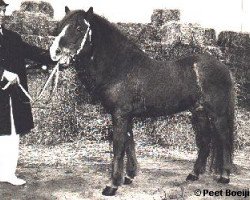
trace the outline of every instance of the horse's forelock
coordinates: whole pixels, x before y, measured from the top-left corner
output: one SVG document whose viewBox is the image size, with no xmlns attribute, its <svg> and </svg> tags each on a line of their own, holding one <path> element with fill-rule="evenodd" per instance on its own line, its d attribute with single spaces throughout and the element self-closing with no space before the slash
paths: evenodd
<svg viewBox="0 0 250 200">
<path fill-rule="evenodd" d="M 69 24 L 73 24 L 77 23 L 80 16 L 84 16 L 85 12 L 82 10 L 74 10 L 76 11 L 72 11 L 63 18 L 59 24 L 57 30 L 57 34 L 59 34 L 63 29 L 63 28 Z"/>
</svg>

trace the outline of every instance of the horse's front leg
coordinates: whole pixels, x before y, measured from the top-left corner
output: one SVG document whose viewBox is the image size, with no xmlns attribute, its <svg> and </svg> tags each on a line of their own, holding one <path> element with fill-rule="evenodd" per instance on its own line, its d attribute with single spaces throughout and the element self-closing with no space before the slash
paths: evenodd
<svg viewBox="0 0 250 200">
<path fill-rule="evenodd" d="M 103 190 L 102 194 L 106 196 L 114 196 L 118 188 L 123 182 L 124 161 L 124 157 L 126 149 L 126 145 L 128 141 L 128 136 L 127 131 L 128 133 L 128 122 L 129 122 L 128 118 L 123 115 L 119 113 L 112 115 L 113 127 L 113 152 L 114 154 L 112 166 L 112 181 L 111 186 L 105 186 L 107 187 Z"/>
<path fill-rule="evenodd" d="M 132 119 L 130 124 L 129 122 L 129 128 L 127 133 L 129 138 L 127 143 L 126 150 L 127 159 L 126 168 L 126 176 L 123 183 L 127 185 L 132 183 L 134 177 L 137 175 L 138 165 L 136 157 L 135 146 L 134 138 L 132 128 L 133 128 Z"/>
</svg>

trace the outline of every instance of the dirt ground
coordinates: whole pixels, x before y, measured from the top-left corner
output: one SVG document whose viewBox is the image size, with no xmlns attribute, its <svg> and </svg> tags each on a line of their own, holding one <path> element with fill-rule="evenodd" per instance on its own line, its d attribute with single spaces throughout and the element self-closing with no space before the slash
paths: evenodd
<svg viewBox="0 0 250 200">
<path fill-rule="evenodd" d="M 116 200 L 140 200 L 193 199 L 209 199 L 214 198 L 207 194 L 203 197 L 203 191 L 207 190 L 211 191 L 222 190 L 222 196 L 215 199 L 250 199 L 242 197 L 225 196 L 226 189 L 233 191 L 241 191 L 250 187 L 250 148 L 240 152 L 235 152 L 235 162 L 238 168 L 237 173 L 231 176 L 231 184 L 225 185 L 216 184 L 215 177 L 208 173 L 202 176 L 199 181 L 193 183 L 189 183 L 185 181 L 187 175 L 193 167 L 193 163 L 196 156 L 196 152 L 181 152 L 176 150 L 166 149 L 159 146 L 151 145 L 147 145 L 142 142 L 137 143 L 137 152 L 140 168 L 138 176 L 131 185 L 120 187 L 115 197 L 105 197 L 101 195 L 102 190 L 109 181 L 110 173 L 110 161 L 109 144 L 104 142 L 100 143 L 96 142 L 80 141 L 79 142 L 64 144 L 51 147 L 41 146 L 31 146 L 21 145 L 20 150 L 20 157 L 17 172 L 20 178 L 24 178 L 28 183 L 24 186 L 12 186 L 7 183 L 0 183 L 0 200 L 91 200 L 107 199 Z M 194 195 L 199 193 L 198 189 L 202 192 L 200 196 Z"/>
</svg>

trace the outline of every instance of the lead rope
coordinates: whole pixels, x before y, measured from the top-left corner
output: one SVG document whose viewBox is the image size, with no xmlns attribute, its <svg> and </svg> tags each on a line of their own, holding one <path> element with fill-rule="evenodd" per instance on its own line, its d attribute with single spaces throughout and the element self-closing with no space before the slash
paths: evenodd
<svg viewBox="0 0 250 200">
<path fill-rule="evenodd" d="M 59 61 L 53 69 L 49 77 L 44 85 L 44 86 L 39 95 L 38 94 L 38 98 L 35 100 L 39 100 L 43 94 L 48 85 L 52 79 L 55 74 L 55 84 L 50 95 L 49 99 L 51 98 L 52 94 L 56 91 L 58 83 L 59 77 Z"/>
<path fill-rule="evenodd" d="M 55 92 L 57 88 L 59 77 L 59 61 L 53 69 L 49 77 L 43 87 L 43 88 L 37 98 L 34 101 L 33 99 L 26 89 L 19 83 L 18 84 L 18 85 L 22 91 L 30 101 L 34 103 L 35 102 L 40 99 L 44 92 L 48 86 L 48 85 L 51 81 L 54 75 L 55 75 L 55 84 L 50 95 L 49 100 L 54 92 L 55 94 Z"/>
</svg>

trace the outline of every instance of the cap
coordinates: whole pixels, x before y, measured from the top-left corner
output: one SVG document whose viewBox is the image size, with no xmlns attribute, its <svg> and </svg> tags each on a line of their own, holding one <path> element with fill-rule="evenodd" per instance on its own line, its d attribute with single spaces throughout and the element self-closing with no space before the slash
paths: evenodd
<svg viewBox="0 0 250 200">
<path fill-rule="evenodd" d="M 0 6 L 7 6 L 10 5 L 6 3 L 2 0 L 0 0 Z"/>
</svg>

